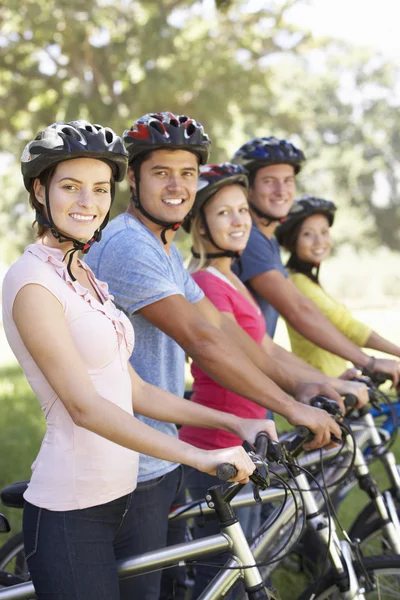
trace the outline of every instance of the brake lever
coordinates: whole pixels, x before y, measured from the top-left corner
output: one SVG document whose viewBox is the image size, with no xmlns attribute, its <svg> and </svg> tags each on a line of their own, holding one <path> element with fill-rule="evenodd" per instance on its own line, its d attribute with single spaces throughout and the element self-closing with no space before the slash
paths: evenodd
<svg viewBox="0 0 400 600">
<path fill-rule="evenodd" d="M 260 456 L 256 453 L 254 447 L 246 440 L 242 442 L 242 446 L 246 452 L 250 457 L 255 465 L 262 466 L 265 471 L 265 476 L 262 475 L 257 466 L 254 472 L 249 477 L 253 484 L 263 490 L 267 489 L 270 485 L 270 481 L 268 465 L 264 462 Z"/>
<path fill-rule="evenodd" d="M 326 397 L 318 395 L 315 399 L 311 399 L 311 406 L 324 410 L 336 419 L 342 418 L 343 415 L 336 401 Z"/>
</svg>

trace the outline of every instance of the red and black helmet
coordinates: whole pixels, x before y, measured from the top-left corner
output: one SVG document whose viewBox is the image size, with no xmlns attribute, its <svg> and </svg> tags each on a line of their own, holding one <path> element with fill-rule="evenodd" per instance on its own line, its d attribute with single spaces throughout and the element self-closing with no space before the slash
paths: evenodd
<svg viewBox="0 0 400 600">
<path fill-rule="evenodd" d="M 196 198 L 193 206 L 189 214 L 183 224 L 185 231 L 190 232 L 191 225 L 194 217 L 201 211 L 208 200 L 220 189 L 225 186 L 235 184 L 240 185 L 247 190 L 248 186 L 247 170 L 240 165 L 226 162 L 219 164 L 208 164 L 201 167 L 200 170 Z"/>
<path fill-rule="evenodd" d="M 208 136 L 204 131 L 203 126 L 195 120 L 185 115 L 181 115 L 177 116 L 170 112 L 161 112 L 159 113 L 150 113 L 143 116 L 135 121 L 130 129 L 125 131 L 122 137 L 128 151 L 130 164 L 138 156 L 147 152 L 160 149 L 182 149 L 190 151 L 198 155 L 201 166 L 206 164 L 209 157 L 211 146 L 211 142 Z"/>
</svg>

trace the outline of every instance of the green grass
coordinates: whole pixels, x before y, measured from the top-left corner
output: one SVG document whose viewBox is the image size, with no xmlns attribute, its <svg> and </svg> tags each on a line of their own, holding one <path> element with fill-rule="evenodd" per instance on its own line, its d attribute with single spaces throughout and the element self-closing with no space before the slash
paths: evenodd
<svg viewBox="0 0 400 600">
<path fill-rule="evenodd" d="M 1 489 L 5 486 L 16 481 L 30 479 L 30 468 L 38 452 L 45 429 L 45 424 L 38 401 L 31 390 L 22 371 L 18 365 L 0 367 L 0 410 L 1 426 L 0 449 L 0 485 Z M 1 511 L 9 518 L 13 533 L 21 530 L 21 519 L 22 511 L 1 506 Z M 2 535 L 1 542 L 6 541 L 7 537 Z"/>
</svg>

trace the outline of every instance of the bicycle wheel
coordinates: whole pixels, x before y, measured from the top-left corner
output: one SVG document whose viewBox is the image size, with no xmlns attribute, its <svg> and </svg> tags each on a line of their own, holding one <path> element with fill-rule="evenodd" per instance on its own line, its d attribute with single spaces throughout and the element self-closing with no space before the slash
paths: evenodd
<svg viewBox="0 0 400 600">
<path fill-rule="evenodd" d="M 365 592 L 365 597 L 369 600 L 388 600 L 400 598 L 400 555 L 392 555 L 390 556 L 381 556 L 367 557 L 363 559 L 363 563 L 364 567 L 375 584 L 375 589 L 369 592 Z M 336 600 L 340 600 L 344 597 L 338 588 L 336 572 L 330 570 L 316 585 L 315 583 L 301 594 L 298 600 Z M 353 564 L 357 572 L 359 570 L 356 563 Z M 360 576 L 360 583 L 363 583 Z"/>
<path fill-rule="evenodd" d="M 368 556 L 384 554 L 393 554 L 394 552 L 384 534 L 382 530 L 383 523 L 380 517 L 377 513 L 374 504 L 371 502 L 365 507 L 351 527 L 348 533 L 351 539 L 359 539 L 362 551 L 364 555 Z M 397 514 L 400 520 L 400 507 L 397 500 L 394 498 Z"/>
<path fill-rule="evenodd" d="M 12 574 L 25 581 L 29 581 L 29 571 L 25 560 L 25 556 L 22 531 L 12 536 L 4 545 L 0 547 L 0 570 Z"/>
</svg>

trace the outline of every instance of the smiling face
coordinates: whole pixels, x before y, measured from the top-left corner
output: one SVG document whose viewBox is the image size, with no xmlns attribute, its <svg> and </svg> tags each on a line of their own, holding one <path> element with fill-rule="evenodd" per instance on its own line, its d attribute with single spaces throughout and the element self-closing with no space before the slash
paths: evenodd
<svg viewBox="0 0 400 600">
<path fill-rule="evenodd" d="M 221 188 L 207 203 L 204 209 L 205 217 L 213 239 L 219 247 L 227 250 L 238 251 L 242 251 L 246 247 L 250 232 L 252 223 L 245 191 L 241 185 L 229 185 Z M 204 228 L 200 228 L 200 234 L 205 235 L 206 233 Z M 215 248 L 207 239 L 207 245 L 211 248 Z"/>
<path fill-rule="evenodd" d="M 74 239 L 85 242 L 90 239 L 103 222 L 110 208 L 111 202 L 111 168 L 103 161 L 90 158 L 78 158 L 65 161 L 58 164 L 49 183 L 49 195 L 51 215 L 57 230 Z M 37 178 L 34 183 L 34 191 L 39 202 L 45 206 L 45 187 Z"/>
<path fill-rule="evenodd" d="M 143 162 L 140 169 L 140 180 L 139 187 L 140 202 L 148 213 L 159 220 L 170 223 L 176 223 L 184 219 L 193 205 L 197 189 L 198 171 L 199 171 L 198 160 L 194 153 L 183 150 L 158 150 L 151 153 L 148 159 Z M 128 171 L 129 180 L 132 188 L 136 187 L 133 169 L 130 167 Z"/>
<path fill-rule="evenodd" d="M 329 256 L 333 244 L 330 235 L 330 229 L 327 217 L 321 214 L 316 214 L 305 219 L 300 228 L 296 246 L 296 253 L 300 259 L 308 262 L 319 263 Z"/>
<path fill-rule="evenodd" d="M 250 190 L 250 195 L 249 199 L 263 212 L 276 218 L 282 218 L 287 216 L 293 204 L 296 190 L 295 181 L 295 173 L 293 165 L 283 164 L 265 166 L 257 171 L 253 184 Z"/>
</svg>

